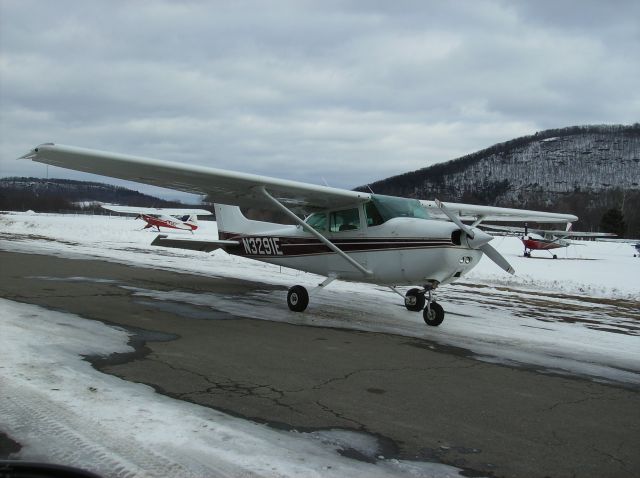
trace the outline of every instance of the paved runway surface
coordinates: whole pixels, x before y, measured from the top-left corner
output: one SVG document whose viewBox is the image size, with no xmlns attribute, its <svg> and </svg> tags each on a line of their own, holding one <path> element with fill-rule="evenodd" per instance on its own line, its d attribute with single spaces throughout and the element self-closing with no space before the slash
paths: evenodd
<svg viewBox="0 0 640 478">
<path fill-rule="evenodd" d="M 281 428 L 303 430 L 341 427 L 376 434 L 385 446 L 384 456 L 442 462 L 463 468 L 471 475 L 539 477 L 640 476 L 640 391 L 475 361 L 462 349 L 445 348 L 431 342 L 399 336 L 268 322 L 235 317 L 208 308 L 136 297 L 130 288 L 187 291 L 193 293 L 214 291 L 238 297 L 248 289 L 274 289 L 267 285 L 132 267 L 95 260 L 64 259 L 47 256 L 0 252 L 0 297 L 38 305 L 129 328 L 137 333 L 132 342 L 137 352 L 94 362 L 104 372 L 153 386 L 162 393 Z"/>
</svg>

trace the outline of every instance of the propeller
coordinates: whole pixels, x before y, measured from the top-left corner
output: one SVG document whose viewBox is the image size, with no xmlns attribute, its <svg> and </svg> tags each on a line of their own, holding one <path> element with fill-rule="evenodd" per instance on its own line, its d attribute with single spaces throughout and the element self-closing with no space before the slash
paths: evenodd
<svg viewBox="0 0 640 478">
<path fill-rule="evenodd" d="M 494 248 L 489 244 L 485 244 L 480 248 L 487 257 L 488 257 L 495 263 L 509 274 L 514 274 L 515 270 L 503 256 Z"/>
<path fill-rule="evenodd" d="M 441 211 L 467 235 L 467 242 L 471 248 L 481 250 L 484 254 L 501 268 L 510 274 L 514 274 L 515 271 L 506 259 L 495 249 L 489 243 L 494 237 L 477 228 L 473 228 L 466 225 L 460 220 L 460 218 L 447 208 L 443 203 L 436 199 L 436 204 Z"/>
</svg>

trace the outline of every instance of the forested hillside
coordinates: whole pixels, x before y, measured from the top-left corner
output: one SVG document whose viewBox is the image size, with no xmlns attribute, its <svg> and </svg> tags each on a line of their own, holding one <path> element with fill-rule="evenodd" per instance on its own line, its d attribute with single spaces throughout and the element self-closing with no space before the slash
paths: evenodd
<svg viewBox="0 0 640 478">
<path fill-rule="evenodd" d="M 61 212 L 78 211 L 104 213 L 104 210 L 94 203 L 99 202 L 133 206 L 156 207 L 162 207 L 181 206 L 179 203 L 164 200 L 122 187 L 99 183 L 60 179 L 22 178 L 0 178 L 0 210 L 9 210 L 20 211 L 33 210 L 37 212 Z"/>
<path fill-rule="evenodd" d="M 542 131 L 530 136 L 521 137 L 454 160 L 379 181 L 368 186 L 377 193 L 449 201 L 546 210 L 573 213 L 581 217 L 576 226 L 584 230 L 598 230 L 604 213 L 611 209 L 621 209 L 627 226 L 627 236 L 640 237 L 640 123 L 629 126 L 580 126 Z M 364 185 L 360 190 L 368 190 Z"/>
</svg>

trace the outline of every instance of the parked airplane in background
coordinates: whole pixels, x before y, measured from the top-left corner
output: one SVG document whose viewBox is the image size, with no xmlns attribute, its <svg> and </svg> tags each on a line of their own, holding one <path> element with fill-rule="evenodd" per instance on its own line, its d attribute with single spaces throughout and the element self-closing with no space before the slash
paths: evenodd
<svg viewBox="0 0 640 478">
<path fill-rule="evenodd" d="M 313 290 L 320 290 L 336 279 L 374 283 L 388 286 L 403 298 L 407 310 L 423 312 L 423 319 L 428 325 L 437 326 L 444 320 L 444 309 L 432 299 L 432 291 L 441 285 L 450 283 L 465 275 L 480 261 L 483 253 L 506 272 L 515 272 L 507 260 L 488 243 L 494 238 L 477 227 L 482 221 L 505 221 L 570 222 L 578 219 L 572 215 L 458 204 L 446 206 L 437 200 L 433 202 L 372 194 L 236 172 L 47 143 L 37 147 L 22 157 L 46 164 L 208 196 L 214 201 L 220 240 L 170 239 L 160 234 L 151 244 L 209 252 L 221 248 L 232 254 L 314 273 L 327 278 Z M 239 207 L 269 208 L 286 214 L 296 225 L 287 225 L 246 219 Z M 302 285 L 295 285 L 288 290 L 287 303 L 291 310 L 301 312 L 308 306 L 309 293 Z M 422 287 L 411 289 L 403 296 L 395 286 L 417 284 Z M 474 223 L 468 226 L 459 217 L 473 217 Z"/>
<path fill-rule="evenodd" d="M 187 230 L 192 232 L 198 228 L 197 215 L 212 215 L 210 211 L 199 209 L 152 208 L 151 208 L 107 205 L 102 205 L 103 208 L 115 212 L 131 214 L 137 214 L 136 219 L 143 219 L 146 223 L 143 229 L 154 227 L 160 232 L 160 227 Z"/>
<path fill-rule="evenodd" d="M 524 246 L 524 257 L 531 257 L 532 250 L 546 250 L 551 254 L 553 259 L 557 259 L 557 255 L 551 252 L 552 249 L 563 248 L 573 244 L 573 243 L 566 239 L 571 237 L 578 238 L 586 238 L 609 237 L 615 236 L 615 234 L 609 233 L 571 231 L 571 224 L 568 225 L 566 230 L 552 230 L 536 229 L 530 228 L 525 224 L 525 228 L 506 226 L 502 226 L 484 225 L 485 229 L 510 232 L 516 235 L 522 235 L 520 238 Z"/>
<path fill-rule="evenodd" d="M 640 243 L 636 243 L 634 246 L 635 250 L 636 250 L 637 254 L 634 254 L 634 257 L 640 257 Z"/>
</svg>

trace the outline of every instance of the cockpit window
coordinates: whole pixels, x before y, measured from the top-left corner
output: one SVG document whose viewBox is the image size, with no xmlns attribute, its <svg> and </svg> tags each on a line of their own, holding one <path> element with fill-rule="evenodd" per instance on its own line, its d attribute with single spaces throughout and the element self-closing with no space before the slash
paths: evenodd
<svg viewBox="0 0 640 478">
<path fill-rule="evenodd" d="M 404 217 L 424 219 L 430 219 L 430 216 L 425 207 L 418 201 L 420 200 L 380 195 L 371 195 L 371 202 L 364 207 L 367 213 L 367 222 L 368 226 L 377 225 L 396 217 Z M 370 216 L 374 223 L 370 225 Z M 373 212 L 374 208 L 379 217 Z M 382 222 L 375 223 L 382 218 Z M 369 206 L 370 203 L 373 207 Z"/>
</svg>

